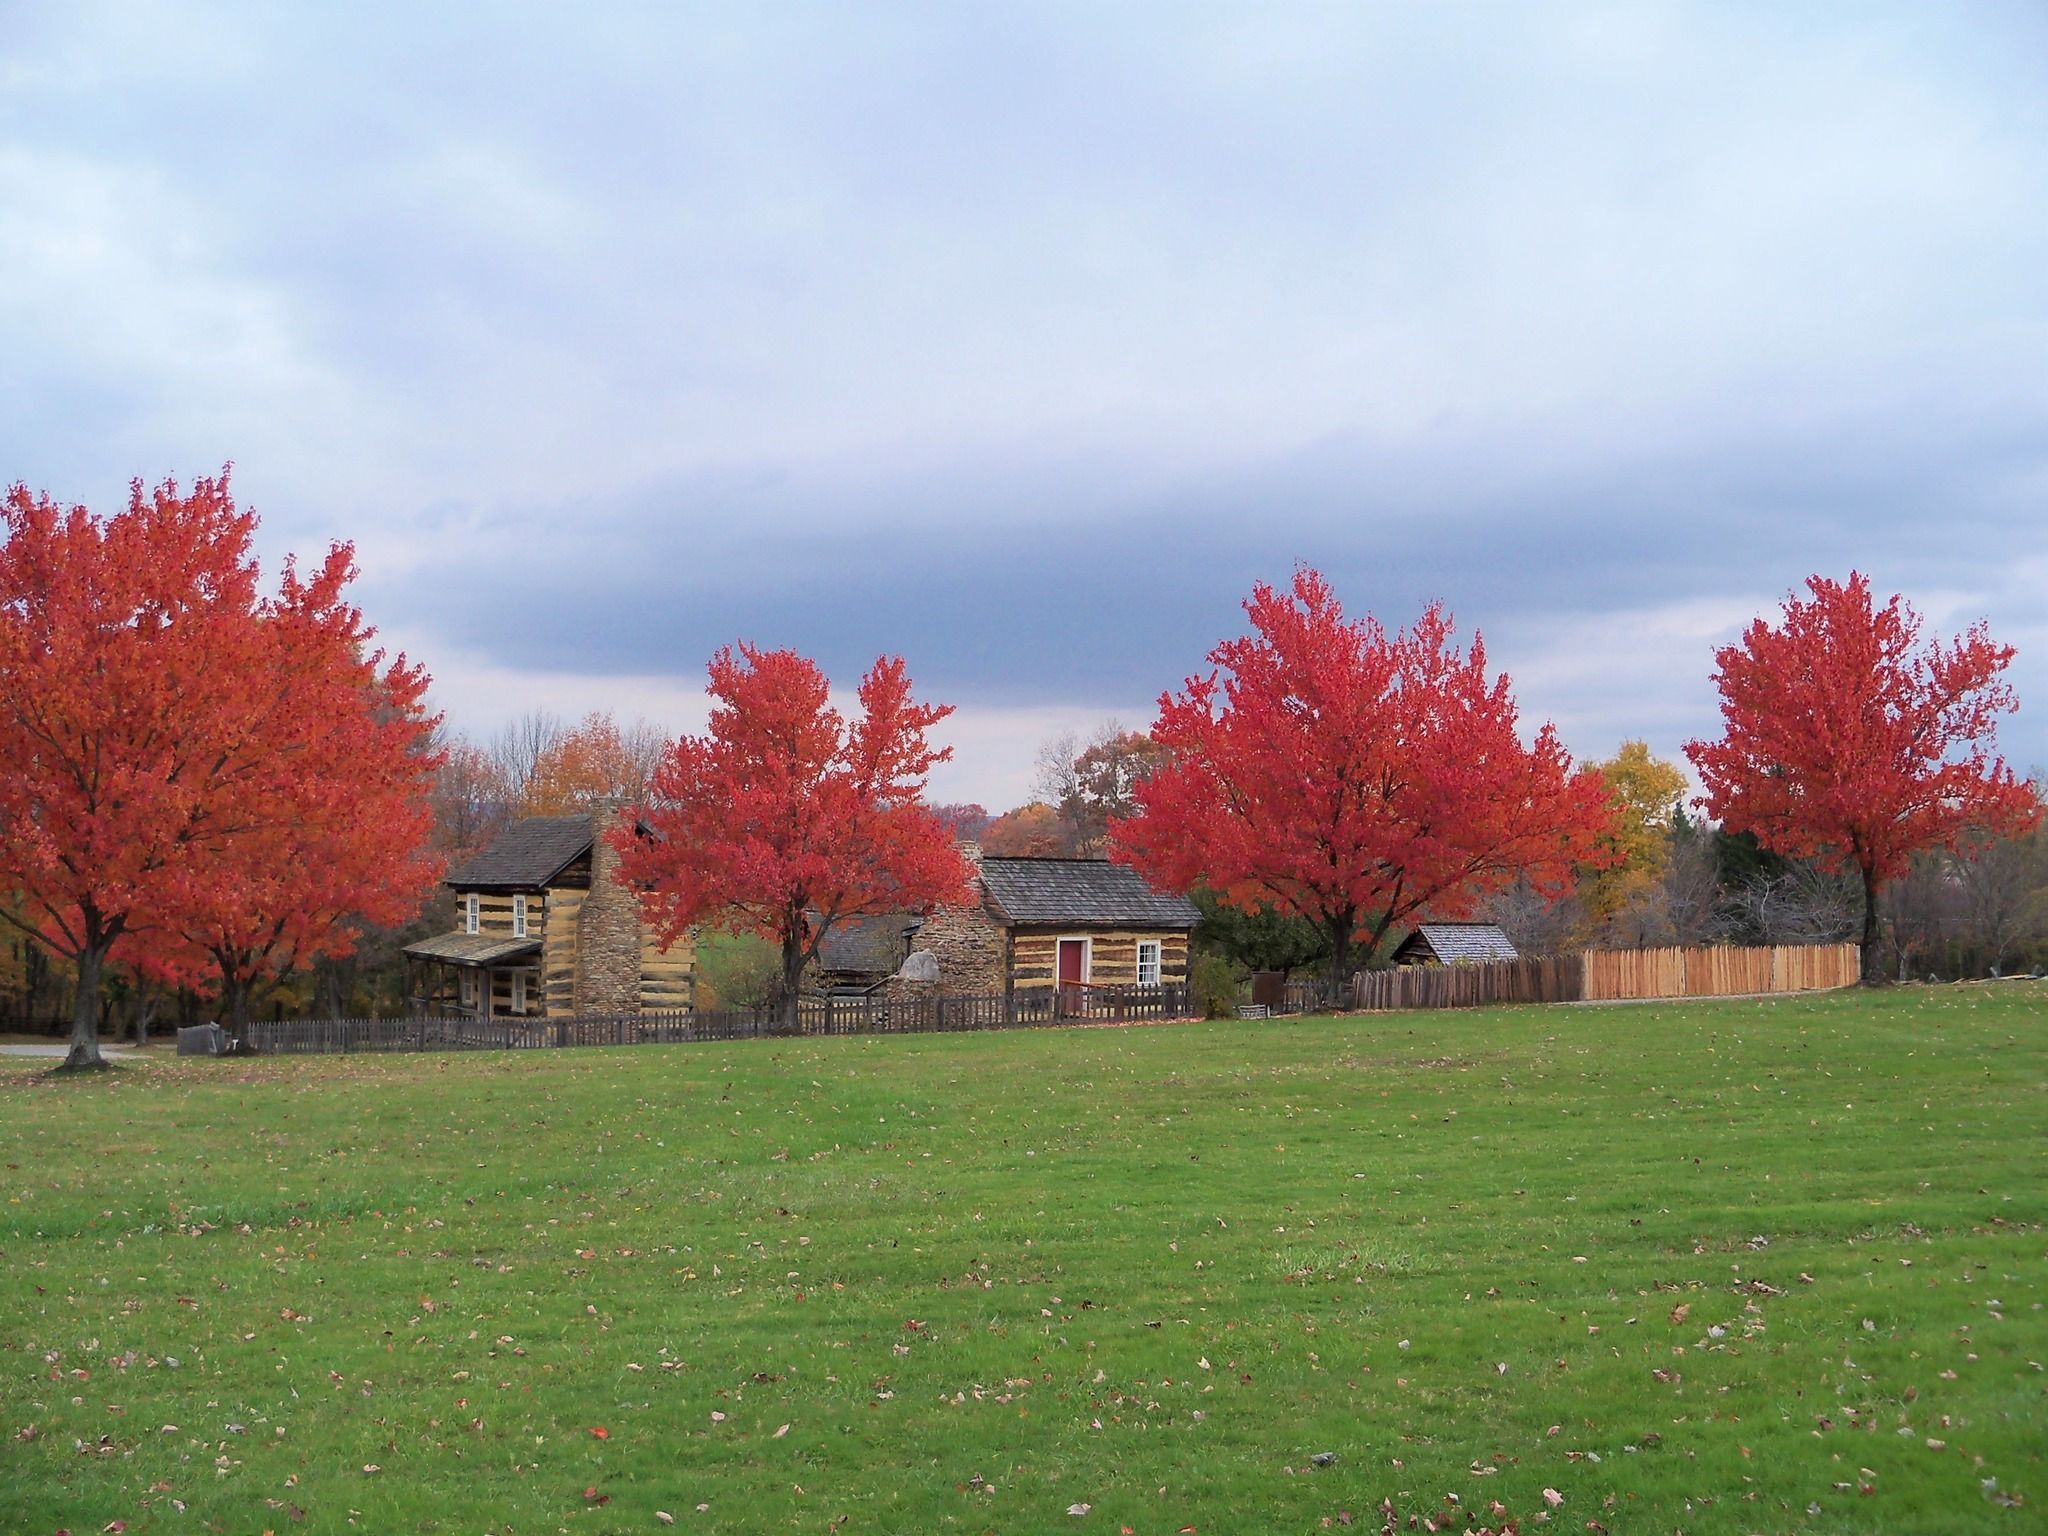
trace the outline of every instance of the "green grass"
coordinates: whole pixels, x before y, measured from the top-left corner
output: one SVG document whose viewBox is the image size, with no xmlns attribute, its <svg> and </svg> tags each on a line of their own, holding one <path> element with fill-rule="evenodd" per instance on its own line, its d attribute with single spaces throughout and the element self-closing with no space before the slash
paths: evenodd
<svg viewBox="0 0 2048 1536">
<path fill-rule="evenodd" d="M 1293 1532 L 1443 1513 L 1450 1494 L 1483 1522 L 1496 1501 L 1530 1531 L 2024 1531 L 2048 1527 L 2048 988 L 2011 984 L 1799 999 L 504 1055 L 140 1064 L 93 1080 L 51 1080 L 28 1062 L 1 1067 L 0 1530 L 527 1532 L 707 1531 Z"/>
</svg>

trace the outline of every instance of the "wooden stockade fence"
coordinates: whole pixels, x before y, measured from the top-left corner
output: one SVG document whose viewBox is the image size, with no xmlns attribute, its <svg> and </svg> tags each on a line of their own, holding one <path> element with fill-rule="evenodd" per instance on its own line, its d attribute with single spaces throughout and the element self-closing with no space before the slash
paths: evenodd
<svg viewBox="0 0 2048 1536">
<path fill-rule="evenodd" d="M 1712 946 L 1599 951 L 1486 963 L 1407 967 L 1359 973 L 1354 979 L 1354 1006 L 1363 1010 L 1399 1010 L 1532 1002 L 1613 1001 L 1768 994 L 1827 989 L 1856 984 L 1860 974 L 1860 951 L 1856 944 L 1742 947 Z"/>
<path fill-rule="evenodd" d="M 1354 1006 L 1362 1010 L 1396 1010 L 1478 1006 L 1507 1003 L 1575 1001 L 1581 998 L 1585 963 L 1579 954 L 1480 963 L 1414 966 L 1358 973 L 1354 982 Z"/>
<path fill-rule="evenodd" d="M 1585 952 L 1584 1001 L 1642 1000 L 1661 998 L 1752 995 L 1826 989 L 1856 984 L 1860 974 L 1860 948 L 1856 944 L 1740 947 L 1708 946 Z"/>
<path fill-rule="evenodd" d="M 247 1050 L 268 1054 L 531 1049 L 725 1041 L 783 1036 L 780 1015 L 770 1008 L 533 1019 L 419 1016 L 383 1019 L 319 1019 L 250 1023 L 244 1037 Z M 1181 1018 L 1189 1015 L 1189 992 L 1184 984 L 1153 987 L 1067 987 L 985 995 L 870 996 L 808 1000 L 799 1005 L 796 1036 L 823 1036 L 944 1032 Z"/>
</svg>

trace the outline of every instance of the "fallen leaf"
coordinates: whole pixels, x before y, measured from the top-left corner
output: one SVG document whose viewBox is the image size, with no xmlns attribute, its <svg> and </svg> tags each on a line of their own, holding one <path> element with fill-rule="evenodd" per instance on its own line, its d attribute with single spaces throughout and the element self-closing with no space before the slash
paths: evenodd
<svg viewBox="0 0 2048 1536">
<path fill-rule="evenodd" d="M 1541 1495 L 1546 1504 L 1552 1508 L 1558 1508 L 1564 1501 L 1564 1497 L 1554 1489 L 1546 1487 L 1542 1490 Z"/>
<path fill-rule="evenodd" d="M 771 1437 L 773 1439 L 780 1439 L 787 1435 L 791 1427 L 790 1423 L 785 1423 L 776 1429 Z"/>
<path fill-rule="evenodd" d="M 675 1516 L 667 1511 L 657 1510 L 655 1514 L 656 1521 L 664 1525 L 673 1525 L 675 1521 Z"/>
<path fill-rule="evenodd" d="M 1072 1517 L 1085 1517 L 1090 1511 L 1092 1506 L 1087 1503 L 1075 1503 L 1068 1507 L 1067 1514 Z"/>
<path fill-rule="evenodd" d="M 1683 1303 L 1673 1308 L 1670 1314 L 1670 1320 L 1673 1325 L 1678 1325 L 1683 1323 L 1691 1310 L 1690 1303 Z"/>
<path fill-rule="evenodd" d="M 590 1429 L 591 1437 L 601 1440 L 608 1440 L 609 1436 L 609 1430 L 602 1426 L 597 1426 Z"/>
</svg>

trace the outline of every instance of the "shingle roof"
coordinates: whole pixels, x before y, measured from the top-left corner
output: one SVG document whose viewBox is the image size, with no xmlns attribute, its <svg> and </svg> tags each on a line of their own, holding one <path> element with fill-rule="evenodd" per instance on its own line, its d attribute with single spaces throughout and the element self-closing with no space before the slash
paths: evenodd
<svg viewBox="0 0 2048 1536">
<path fill-rule="evenodd" d="M 1418 926 L 1415 934 L 1424 939 L 1437 958 L 1444 963 L 1513 960 L 1520 956 L 1499 925 L 1487 923 L 1425 923 Z"/>
<path fill-rule="evenodd" d="M 922 924 L 916 915 L 902 912 L 843 919 L 833 925 L 820 945 L 816 962 L 823 971 L 885 975 L 894 973 L 901 964 L 907 951 L 904 937 Z"/>
<path fill-rule="evenodd" d="M 469 933 L 459 930 L 419 941 L 404 948 L 404 953 L 416 958 L 437 960 L 458 965 L 484 966 L 540 953 L 541 945 L 539 938 L 514 938 L 498 933 Z"/>
<path fill-rule="evenodd" d="M 522 818 L 503 829 L 489 846 L 446 876 L 444 883 L 454 888 L 483 887 L 541 888 L 591 848 L 593 837 L 591 816 L 581 815 Z"/>
<path fill-rule="evenodd" d="M 1158 891 L 1130 867 L 1100 860 L 990 856 L 980 862 L 984 889 L 1001 914 L 1014 924 L 1063 924 L 1080 927 L 1123 926 L 1166 929 L 1192 929 L 1200 922 L 1200 912 L 1187 898 Z"/>
</svg>

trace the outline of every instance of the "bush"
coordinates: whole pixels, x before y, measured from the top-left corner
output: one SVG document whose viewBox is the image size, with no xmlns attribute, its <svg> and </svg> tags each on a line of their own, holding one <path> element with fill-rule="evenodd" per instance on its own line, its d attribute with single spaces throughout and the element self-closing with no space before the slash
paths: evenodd
<svg viewBox="0 0 2048 1536">
<path fill-rule="evenodd" d="M 696 1006 L 703 1010 L 756 1008 L 775 1000 L 781 985 L 781 959 L 776 946 L 757 936 L 707 931 L 698 940 Z"/>
<path fill-rule="evenodd" d="M 1197 954 L 1190 968 L 1189 981 L 1192 1002 L 1205 1018 L 1218 1018 L 1234 1016 L 1244 978 L 1237 966 L 1220 953 Z"/>
</svg>

